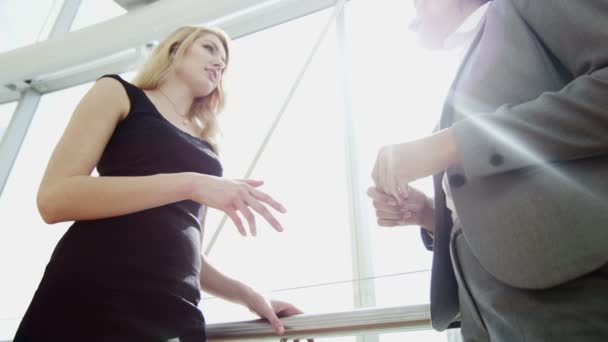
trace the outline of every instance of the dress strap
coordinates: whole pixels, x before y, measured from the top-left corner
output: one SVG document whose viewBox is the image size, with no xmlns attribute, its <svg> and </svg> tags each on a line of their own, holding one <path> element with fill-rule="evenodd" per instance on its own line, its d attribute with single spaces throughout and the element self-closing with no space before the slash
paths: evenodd
<svg viewBox="0 0 608 342">
<path fill-rule="evenodd" d="M 140 91 L 140 89 L 134 85 L 126 81 L 121 77 L 119 75 L 113 74 L 108 74 L 101 76 L 99 79 L 107 77 L 112 78 L 120 82 L 123 86 L 126 92 L 128 97 L 131 104 L 132 105 L 136 102 L 135 100 L 137 97 Z"/>
</svg>

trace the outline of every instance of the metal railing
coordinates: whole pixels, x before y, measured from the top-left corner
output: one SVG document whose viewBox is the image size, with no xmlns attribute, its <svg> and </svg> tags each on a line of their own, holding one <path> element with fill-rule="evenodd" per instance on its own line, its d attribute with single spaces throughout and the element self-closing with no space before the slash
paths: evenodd
<svg viewBox="0 0 608 342">
<path fill-rule="evenodd" d="M 408 306 L 358 309 L 351 311 L 320 314 L 304 314 L 281 319 L 285 328 L 285 335 L 277 336 L 266 321 L 259 320 L 211 324 L 207 325 L 207 341 L 273 341 L 309 338 L 314 338 L 338 336 L 352 336 L 366 334 L 400 332 L 431 329 L 429 305 L 417 305 L 415 306 Z"/>
<path fill-rule="evenodd" d="M 317 338 L 341 336 L 355 336 L 369 334 L 378 334 L 432 329 L 430 319 L 430 309 L 428 305 L 416 305 L 412 306 L 385 307 L 357 309 L 350 311 L 316 314 L 303 314 L 281 319 L 285 328 L 285 334 L 279 337 L 274 333 L 269 323 L 260 319 L 248 321 L 207 324 L 207 337 L 209 342 L 228 341 L 274 341 L 311 338 Z M 0 342 L 12 342 L 9 340 Z"/>
</svg>

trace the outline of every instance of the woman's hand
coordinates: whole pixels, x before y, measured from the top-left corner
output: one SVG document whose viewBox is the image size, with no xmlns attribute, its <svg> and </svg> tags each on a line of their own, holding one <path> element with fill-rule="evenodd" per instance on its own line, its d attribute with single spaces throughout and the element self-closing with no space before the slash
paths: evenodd
<svg viewBox="0 0 608 342">
<path fill-rule="evenodd" d="M 247 298 L 243 300 L 248 309 L 263 318 L 269 321 L 274 331 L 279 335 L 284 335 L 285 330 L 283 325 L 279 318 L 287 317 L 304 313 L 292 304 L 276 300 L 272 300 L 268 301 L 264 296 L 252 290 L 248 292 Z M 308 339 L 308 342 L 314 342 L 314 339 Z M 296 338 L 294 342 L 298 341 Z"/>
<path fill-rule="evenodd" d="M 432 233 L 434 229 L 434 210 L 432 202 L 424 193 L 413 187 L 406 185 L 404 191 L 402 191 L 402 201 L 399 203 L 393 195 L 388 195 L 376 187 L 370 187 L 367 192 L 368 196 L 373 199 L 373 205 L 376 210 L 377 223 L 381 226 L 388 227 L 414 225 L 420 226 Z"/>
<path fill-rule="evenodd" d="M 284 229 L 268 208 L 268 205 L 280 213 L 285 213 L 286 209 L 269 195 L 257 189 L 264 182 L 256 180 L 234 180 L 205 175 L 197 175 L 191 189 L 191 198 L 192 200 L 222 211 L 226 213 L 235 224 L 241 235 L 246 236 L 247 233 L 239 214 L 245 217 L 250 228 L 250 234 L 255 237 L 257 232 L 255 218 L 251 210 L 252 209 L 266 219 L 276 231 L 280 232 Z"/>
</svg>

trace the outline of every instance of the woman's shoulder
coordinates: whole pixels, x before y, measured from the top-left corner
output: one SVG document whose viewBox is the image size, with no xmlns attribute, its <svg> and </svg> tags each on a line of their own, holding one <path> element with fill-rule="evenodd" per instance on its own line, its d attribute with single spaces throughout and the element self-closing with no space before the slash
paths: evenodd
<svg viewBox="0 0 608 342">
<path fill-rule="evenodd" d="M 139 91 L 140 90 L 138 87 L 122 78 L 120 75 L 114 74 L 106 74 L 100 77 L 99 77 L 97 81 L 99 81 L 107 79 L 112 79 L 116 81 L 111 83 L 119 84 L 124 88 L 126 92 L 130 95 L 131 92 Z"/>
<path fill-rule="evenodd" d="M 97 79 L 91 91 L 97 96 L 104 100 L 107 105 L 110 106 L 116 105 L 120 110 L 123 119 L 130 110 L 131 104 L 136 95 L 137 87 L 126 81 L 118 75 L 112 74 L 107 74 Z"/>
</svg>

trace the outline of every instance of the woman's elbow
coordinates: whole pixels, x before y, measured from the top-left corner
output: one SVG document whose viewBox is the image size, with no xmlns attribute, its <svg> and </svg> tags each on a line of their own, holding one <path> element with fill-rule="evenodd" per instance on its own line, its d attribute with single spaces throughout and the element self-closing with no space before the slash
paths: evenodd
<svg viewBox="0 0 608 342">
<path fill-rule="evenodd" d="M 36 202 L 38 211 L 41 217 L 46 224 L 52 224 L 60 222 L 60 220 L 58 217 L 57 202 L 49 192 L 42 189 L 40 189 L 37 194 Z"/>
</svg>

